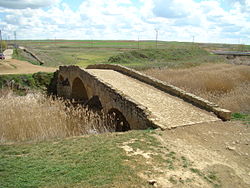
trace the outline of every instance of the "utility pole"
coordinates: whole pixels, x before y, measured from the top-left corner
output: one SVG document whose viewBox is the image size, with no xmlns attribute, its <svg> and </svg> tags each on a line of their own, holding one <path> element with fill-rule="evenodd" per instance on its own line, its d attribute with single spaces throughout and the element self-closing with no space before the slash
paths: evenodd
<svg viewBox="0 0 250 188">
<path fill-rule="evenodd" d="M 158 35 L 158 29 L 155 29 L 156 33 L 156 47 L 157 49 L 157 45 Z"/>
<path fill-rule="evenodd" d="M 0 29 L 0 36 L 1 48 L 1 54 L 3 52 L 2 45 L 2 33 Z"/>
<path fill-rule="evenodd" d="M 140 48 L 139 43 L 139 34 L 138 37 L 138 50 Z"/>
<path fill-rule="evenodd" d="M 14 31 L 14 41 L 15 39 L 14 43 L 14 47 L 17 48 L 16 39 L 16 31 Z"/>
<path fill-rule="evenodd" d="M 193 41 L 192 41 L 194 45 L 195 36 L 191 36 L 193 37 Z"/>
</svg>

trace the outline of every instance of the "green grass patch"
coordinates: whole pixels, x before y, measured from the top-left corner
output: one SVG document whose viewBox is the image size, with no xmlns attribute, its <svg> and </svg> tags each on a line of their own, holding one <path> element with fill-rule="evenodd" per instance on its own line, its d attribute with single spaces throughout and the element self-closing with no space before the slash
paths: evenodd
<svg viewBox="0 0 250 188">
<path fill-rule="evenodd" d="M 183 156 L 181 156 L 181 158 L 183 165 L 181 165 L 185 168 L 187 168 L 191 165 L 189 160 Z"/>
<path fill-rule="evenodd" d="M 137 50 L 125 52 L 123 53 L 109 58 L 108 62 L 113 63 L 132 63 L 136 61 L 141 62 L 158 60 L 159 61 L 175 61 L 189 59 L 195 56 L 197 56 L 208 55 L 208 51 L 207 53 L 206 51 L 196 47 L 197 48 L 177 49 L 153 49 Z"/>
<path fill-rule="evenodd" d="M 206 173 L 203 172 L 198 169 L 194 168 L 190 168 L 190 171 L 198 175 L 204 179 L 208 182 L 212 184 L 214 188 L 215 187 L 216 188 L 221 187 L 221 182 L 219 178 L 217 177 L 215 172 L 212 172 L 210 171 Z"/>
<path fill-rule="evenodd" d="M 116 186 L 135 187 L 148 186 L 146 180 L 141 179 L 137 174 L 140 169 L 132 167 L 129 165 L 137 166 L 141 158 L 137 156 L 130 158 L 126 155 L 123 149 L 118 147 L 119 143 L 123 143 L 133 138 L 143 137 L 146 142 L 152 142 L 150 134 L 142 131 L 130 131 L 132 132 L 121 134 L 110 134 L 96 135 L 84 137 L 78 137 L 61 140 L 53 140 L 44 142 L 32 143 L 21 143 L 9 145 L 0 145 L 0 187 L 52 187 L 56 185 L 58 187 L 73 187 L 77 186 L 92 187 L 111 187 Z M 129 159 L 130 165 L 125 162 Z M 143 161 L 142 161 L 145 168 L 144 159 Z"/>
<path fill-rule="evenodd" d="M 250 125 L 250 114 L 242 113 L 233 113 L 232 116 L 232 120 L 236 120 L 240 121 L 245 124 Z"/>
<path fill-rule="evenodd" d="M 10 87 L 16 92 L 19 94 L 22 94 L 22 91 L 27 89 L 38 90 L 46 91 L 50 85 L 54 75 L 54 73 L 37 72 L 39 73 L 30 74 L 26 74 L 6 75 L 0 75 L 0 88 L 9 87 Z"/>
<path fill-rule="evenodd" d="M 182 161 L 187 161 L 186 157 L 181 157 L 173 151 L 170 151 L 162 146 L 155 136 L 155 130 L 131 131 L 123 133 L 109 133 L 97 135 L 92 135 L 80 137 L 75 137 L 38 142 L 22 142 L 11 144 L 0 144 L 0 187 L 94 187 L 152 187 L 148 184 L 147 179 L 143 179 L 137 174 L 144 174 L 145 177 L 157 177 L 163 175 L 164 171 L 159 171 L 156 169 L 165 169 L 165 172 L 178 170 L 184 166 Z M 219 185 L 219 181 L 215 173 L 205 172 L 192 167 L 191 162 L 187 169 L 196 174 L 213 185 Z M 173 184 L 184 184 L 191 180 L 170 176 L 166 178 Z M 126 145 L 130 147 L 134 150 L 128 153 L 122 147 Z M 143 157 L 142 153 L 150 155 L 150 158 Z M 168 168 L 170 165 L 175 165 L 175 168 Z M 166 165 L 166 159 L 170 160 Z"/>
<path fill-rule="evenodd" d="M 121 64 L 122 65 L 137 69 L 145 69 L 159 67 L 179 68 L 182 67 L 190 67 L 199 65 L 202 63 L 206 63 L 217 62 L 222 61 L 220 57 L 210 54 L 206 51 L 198 47 L 190 47 L 188 48 L 178 48 L 156 49 L 146 49 L 129 51 L 113 56 L 109 58 L 107 63 Z"/>
</svg>

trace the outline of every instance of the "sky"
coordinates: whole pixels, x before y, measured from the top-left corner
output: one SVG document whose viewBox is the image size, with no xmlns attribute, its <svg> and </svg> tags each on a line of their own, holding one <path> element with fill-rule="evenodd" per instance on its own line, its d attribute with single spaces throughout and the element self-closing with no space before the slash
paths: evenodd
<svg viewBox="0 0 250 188">
<path fill-rule="evenodd" d="M 14 32 L 16 32 L 17 39 L 73 39 L 98 40 L 139 40 L 155 40 L 156 34 L 158 30 L 158 39 L 165 41 L 178 41 L 197 42 L 229 43 L 240 44 L 250 44 L 250 0 L 0 0 L 0 27 L 4 39 L 14 39 Z"/>
</svg>

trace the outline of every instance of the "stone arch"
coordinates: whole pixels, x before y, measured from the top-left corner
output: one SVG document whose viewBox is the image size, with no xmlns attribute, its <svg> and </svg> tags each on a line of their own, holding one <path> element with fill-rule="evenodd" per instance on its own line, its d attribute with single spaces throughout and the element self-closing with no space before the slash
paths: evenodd
<svg viewBox="0 0 250 188">
<path fill-rule="evenodd" d="M 109 118 L 110 116 L 111 121 L 113 121 L 115 126 L 115 131 L 120 132 L 131 130 L 130 126 L 128 122 L 123 114 L 117 109 L 113 108 L 108 111 Z"/>
<path fill-rule="evenodd" d="M 82 81 L 78 76 L 77 78 L 75 78 L 72 84 L 71 97 L 73 99 L 76 101 L 80 102 L 84 102 L 88 100 L 87 90 L 86 89 Z"/>
</svg>

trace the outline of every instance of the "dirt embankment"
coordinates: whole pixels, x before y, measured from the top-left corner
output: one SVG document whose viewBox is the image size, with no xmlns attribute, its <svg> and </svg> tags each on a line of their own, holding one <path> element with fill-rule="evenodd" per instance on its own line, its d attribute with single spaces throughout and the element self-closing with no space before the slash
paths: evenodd
<svg viewBox="0 0 250 188">
<path fill-rule="evenodd" d="M 158 137 L 163 145 L 179 154 L 181 156 L 185 156 L 186 159 L 194 162 L 194 166 L 203 171 L 214 172 L 216 177 L 219 179 L 221 187 L 230 188 L 238 187 L 245 188 L 249 187 L 250 183 L 250 146 L 249 148 L 250 140 L 250 132 L 249 125 L 243 124 L 234 120 L 233 122 L 220 122 L 208 123 L 197 125 L 182 127 L 168 131 L 162 132 L 162 136 L 158 136 Z M 188 185 L 183 185 L 178 183 L 173 187 L 209 187 L 212 185 L 207 185 L 202 177 L 196 178 L 195 185 L 192 183 Z M 172 172 L 177 178 L 182 178 L 183 172 L 177 169 L 172 171 L 166 171 L 165 175 L 170 176 Z M 164 177 L 160 177 L 158 181 L 164 188 Z"/>
<path fill-rule="evenodd" d="M 30 63 L 29 62 L 12 59 L 5 59 L 7 60 L 0 61 L 0 75 L 7 74 L 29 74 L 39 72 L 52 72 L 56 71 L 57 68 L 50 67 L 46 67 L 34 65 Z"/>
</svg>

